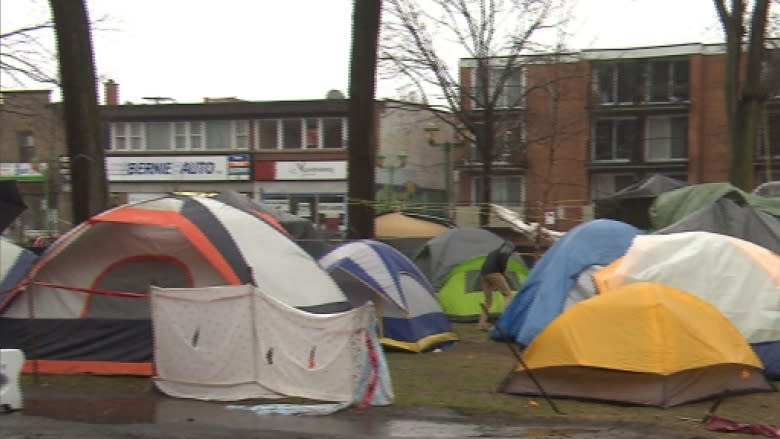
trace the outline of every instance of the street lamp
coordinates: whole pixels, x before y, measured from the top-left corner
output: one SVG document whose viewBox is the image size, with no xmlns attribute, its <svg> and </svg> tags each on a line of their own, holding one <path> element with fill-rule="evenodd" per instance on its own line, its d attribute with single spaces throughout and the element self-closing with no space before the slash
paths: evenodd
<svg viewBox="0 0 780 439">
<path fill-rule="evenodd" d="M 445 181 L 444 185 L 447 208 L 447 217 L 451 220 L 454 209 L 452 200 L 451 187 L 452 161 L 452 148 L 462 146 L 460 139 L 460 133 L 464 126 L 458 125 L 457 140 L 453 141 L 436 142 L 436 138 L 440 129 L 436 124 L 430 123 L 425 125 L 424 129 L 428 143 L 431 146 L 443 148 L 445 159 Z"/>
<path fill-rule="evenodd" d="M 380 153 L 376 155 L 376 163 L 379 168 L 387 169 L 388 173 L 388 180 L 384 187 L 385 195 L 385 201 L 388 205 L 388 209 L 392 209 L 395 202 L 394 174 L 396 169 L 406 167 L 408 159 L 408 154 L 404 151 L 402 151 L 397 154 L 398 164 L 391 164 L 387 162 L 385 155 Z"/>
</svg>

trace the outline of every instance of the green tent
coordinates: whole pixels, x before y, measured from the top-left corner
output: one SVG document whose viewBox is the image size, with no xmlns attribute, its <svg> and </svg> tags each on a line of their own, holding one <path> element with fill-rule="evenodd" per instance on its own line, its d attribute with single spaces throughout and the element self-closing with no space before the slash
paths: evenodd
<svg viewBox="0 0 780 439">
<path fill-rule="evenodd" d="M 486 255 L 482 255 L 467 259 L 450 270 L 436 296 L 444 314 L 452 321 L 471 322 L 477 320 L 481 311 L 481 305 L 484 301 L 480 270 Z M 522 259 L 518 255 L 514 255 L 509 260 L 506 275 L 510 289 L 516 294 L 520 286 L 527 276 L 528 270 Z M 505 307 L 503 296 L 497 292 L 493 296 L 493 303 L 489 311 L 492 317 L 498 316 Z"/>
<path fill-rule="evenodd" d="M 729 183 L 722 182 L 720 183 L 706 183 L 688 186 L 658 195 L 650 208 L 650 217 L 653 230 L 661 229 L 675 223 L 690 214 L 702 208 L 707 207 L 719 200 L 725 198 L 730 199 L 739 204 L 746 204 L 776 216 L 780 216 L 780 198 L 772 198 L 748 193 Z"/>
</svg>

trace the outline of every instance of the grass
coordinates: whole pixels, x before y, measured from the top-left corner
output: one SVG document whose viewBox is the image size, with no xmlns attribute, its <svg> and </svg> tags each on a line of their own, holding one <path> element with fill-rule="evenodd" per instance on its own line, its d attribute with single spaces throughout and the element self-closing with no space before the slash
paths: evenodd
<svg viewBox="0 0 780 439">
<path fill-rule="evenodd" d="M 509 420 L 526 418 L 542 421 L 556 420 L 570 422 L 647 423 L 654 426 L 696 433 L 703 438 L 710 434 L 699 423 L 713 406 L 714 401 L 706 401 L 669 408 L 641 407 L 557 398 L 553 402 L 565 415 L 558 415 L 544 398 L 505 394 L 497 391 L 502 381 L 517 364 L 517 360 L 509 345 L 489 340 L 485 332 L 478 331 L 473 323 L 453 323 L 453 328 L 462 339 L 452 348 L 441 352 L 414 354 L 399 352 L 386 352 L 396 399 L 390 410 L 420 407 L 436 407 L 447 408 L 463 414 Z M 84 376 L 40 376 L 36 378 L 26 375 L 22 377 L 22 386 L 43 386 L 50 391 L 70 394 L 81 391 L 127 396 L 161 398 L 149 378 Z M 725 397 L 715 411 L 718 415 L 744 423 L 760 423 L 777 424 L 780 419 L 780 392 Z M 780 382 L 774 384 L 780 388 Z"/>
<path fill-rule="evenodd" d="M 543 397 L 530 397 L 500 393 L 496 390 L 502 381 L 518 363 L 510 345 L 489 340 L 485 332 L 478 331 L 475 324 L 454 323 L 454 329 L 462 339 L 454 348 L 442 352 L 414 355 L 398 352 L 386 353 L 392 376 L 397 406 L 406 407 L 426 406 L 451 408 L 474 414 L 498 414 L 540 417 L 559 416 Z M 588 420 L 610 420 L 632 422 L 648 422 L 664 424 L 680 424 L 682 419 L 702 419 L 713 406 L 714 401 L 706 401 L 669 408 L 643 407 L 556 398 L 552 402 L 568 417 L 576 417 Z M 714 413 L 727 418 L 748 423 L 777 423 L 780 419 L 780 392 L 774 392 L 725 397 Z"/>
</svg>

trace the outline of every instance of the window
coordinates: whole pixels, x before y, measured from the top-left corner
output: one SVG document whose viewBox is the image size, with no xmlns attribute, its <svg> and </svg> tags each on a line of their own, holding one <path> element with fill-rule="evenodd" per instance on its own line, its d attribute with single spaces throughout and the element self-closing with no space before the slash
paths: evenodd
<svg viewBox="0 0 780 439">
<path fill-rule="evenodd" d="M 202 137 L 203 127 L 202 129 L 203 122 L 176 122 L 174 125 L 174 149 L 179 150 L 199 150 L 203 148 L 203 142 Z"/>
<path fill-rule="evenodd" d="M 134 150 L 138 150 L 143 149 L 143 135 L 144 125 L 138 121 L 133 123 L 129 123 L 129 134 L 128 136 L 130 149 Z"/>
<path fill-rule="evenodd" d="M 315 149 L 319 147 L 320 143 L 320 138 L 319 119 L 305 119 L 306 129 L 306 145 L 305 145 L 307 149 Z"/>
<path fill-rule="evenodd" d="M 633 147 L 639 143 L 639 138 L 638 120 L 635 118 L 612 118 L 596 120 L 595 135 L 593 142 L 593 150 L 592 159 L 595 161 L 626 161 L 631 159 Z"/>
<path fill-rule="evenodd" d="M 35 157 L 34 138 L 32 132 L 28 131 L 19 131 L 17 135 L 19 151 L 19 162 L 26 163 L 31 163 Z"/>
<path fill-rule="evenodd" d="M 119 122 L 111 124 L 111 149 L 116 150 L 180 151 L 197 150 L 248 150 L 250 145 L 250 137 L 249 120 L 210 120 L 208 121 L 173 122 Z"/>
<path fill-rule="evenodd" d="M 190 148 L 200 150 L 198 149 L 203 149 L 204 145 L 203 140 L 204 122 L 189 122 L 189 128 Z"/>
<path fill-rule="evenodd" d="M 303 136 L 302 135 L 302 119 L 282 119 L 283 134 L 282 143 L 284 149 L 301 149 Z"/>
<path fill-rule="evenodd" d="M 245 120 L 238 120 L 233 122 L 234 132 L 234 140 L 233 149 L 237 149 L 244 150 L 249 149 L 249 121 Z"/>
<path fill-rule="evenodd" d="M 767 152 L 768 150 L 771 157 L 780 157 L 780 112 L 776 112 L 767 114 L 767 117 L 759 130 L 759 143 L 756 149 L 758 157 L 767 157 Z"/>
<path fill-rule="evenodd" d="M 205 122 L 206 136 L 206 140 L 205 149 L 210 150 L 217 150 L 230 149 L 232 143 L 231 140 L 231 121 L 223 120 L 212 120 Z"/>
<path fill-rule="evenodd" d="M 518 205 L 523 203 L 524 199 L 524 184 L 522 176 L 497 176 L 495 175 L 491 177 L 491 203 L 511 205 Z M 482 193 L 484 182 L 484 176 L 475 176 L 472 180 L 472 199 L 474 203 L 484 203 L 489 201 L 482 199 Z"/>
<path fill-rule="evenodd" d="M 323 148 L 344 148 L 345 138 L 344 119 L 340 118 L 322 118 L 323 136 Z"/>
<path fill-rule="evenodd" d="M 291 119 L 262 119 L 258 121 L 259 143 L 259 149 L 344 149 L 346 142 L 346 118 L 309 118 L 303 119 L 293 118 Z"/>
<path fill-rule="evenodd" d="M 146 124 L 145 135 L 146 150 L 166 150 L 171 149 L 171 124 L 167 122 L 151 122 Z"/>
<path fill-rule="evenodd" d="M 689 61 L 686 57 L 675 59 L 613 61 L 595 64 L 595 72 L 594 87 L 599 98 L 599 102 L 605 104 L 634 104 L 648 102 L 668 102 L 685 101 L 689 99 Z"/>
<path fill-rule="evenodd" d="M 174 124 L 174 148 L 178 150 L 188 149 L 188 124 L 184 122 L 178 122 Z"/>
<path fill-rule="evenodd" d="M 515 127 L 504 130 L 500 139 L 502 143 L 497 159 L 501 161 L 511 161 L 515 152 L 524 150 L 525 144 L 524 133 L 522 127 Z"/>
<path fill-rule="evenodd" d="M 480 79 L 478 75 L 479 69 L 475 68 L 473 71 L 474 94 L 475 108 L 483 108 L 492 100 L 497 91 L 498 93 L 495 100 L 494 108 L 516 108 L 524 106 L 525 83 L 525 69 L 521 67 L 516 67 L 512 68 L 506 67 L 490 67 L 488 71 L 487 88 L 487 101 L 483 95 L 484 93 Z"/>
<path fill-rule="evenodd" d="M 687 141 L 688 119 L 686 116 L 675 116 L 671 117 L 651 117 L 647 119 L 647 151 L 646 158 L 648 161 L 661 160 L 686 159 L 687 155 Z"/>
<path fill-rule="evenodd" d="M 601 199 L 609 196 L 627 187 L 637 181 L 636 175 L 629 173 L 623 173 L 605 174 L 593 174 L 591 177 L 591 199 Z"/>
<path fill-rule="evenodd" d="M 277 149 L 279 146 L 279 119 L 269 119 L 267 120 L 259 120 L 259 147 L 262 149 Z"/>
<path fill-rule="evenodd" d="M 117 122 L 111 124 L 111 139 L 112 145 L 111 149 L 116 150 L 126 150 L 130 149 L 135 150 L 140 150 L 143 146 L 143 124 L 138 122 Z"/>
<path fill-rule="evenodd" d="M 689 99 L 688 86 L 689 64 L 687 60 L 662 60 L 649 63 L 650 67 L 649 78 L 649 101 L 654 102 L 685 101 Z"/>
</svg>

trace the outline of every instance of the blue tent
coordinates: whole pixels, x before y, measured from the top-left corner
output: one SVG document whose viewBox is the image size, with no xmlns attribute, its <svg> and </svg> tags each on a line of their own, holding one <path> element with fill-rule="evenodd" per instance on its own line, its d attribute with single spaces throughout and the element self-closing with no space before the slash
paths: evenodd
<svg viewBox="0 0 780 439">
<path fill-rule="evenodd" d="M 0 236 L 0 303 L 2 303 L 6 292 L 15 287 L 22 281 L 38 258 L 37 254 L 16 245 Z"/>
<path fill-rule="evenodd" d="M 458 340 L 458 336 L 453 332 L 449 321 L 435 298 L 432 287 L 426 277 L 411 260 L 398 250 L 386 244 L 372 240 L 357 240 L 340 245 L 321 257 L 318 262 L 335 280 L 353 306 L 360 306 L 369 300 L 373 300 L 381 317 L 379 328 L 380 341 L 385 347 L 414 352 L 423 352 L 448 346 Z"/>
<path fill-rule="evenodd" d="M 569 293 L 577 286 L 578 277 L 591 267 L 606 265 L 624 254 L 635 236 L 642 233 L 638 228 L 623 222 L 607 219 L 596 219 L 576 226 L 564 235 L 549 248 L 532 269 L 519 291 L 496 322 L 496 327 L 491 332 L 491 338 L 495 340 L 512 339 L 522 346 L 527 346 L 548 323 L 562 312 Z"/>
</svg>

